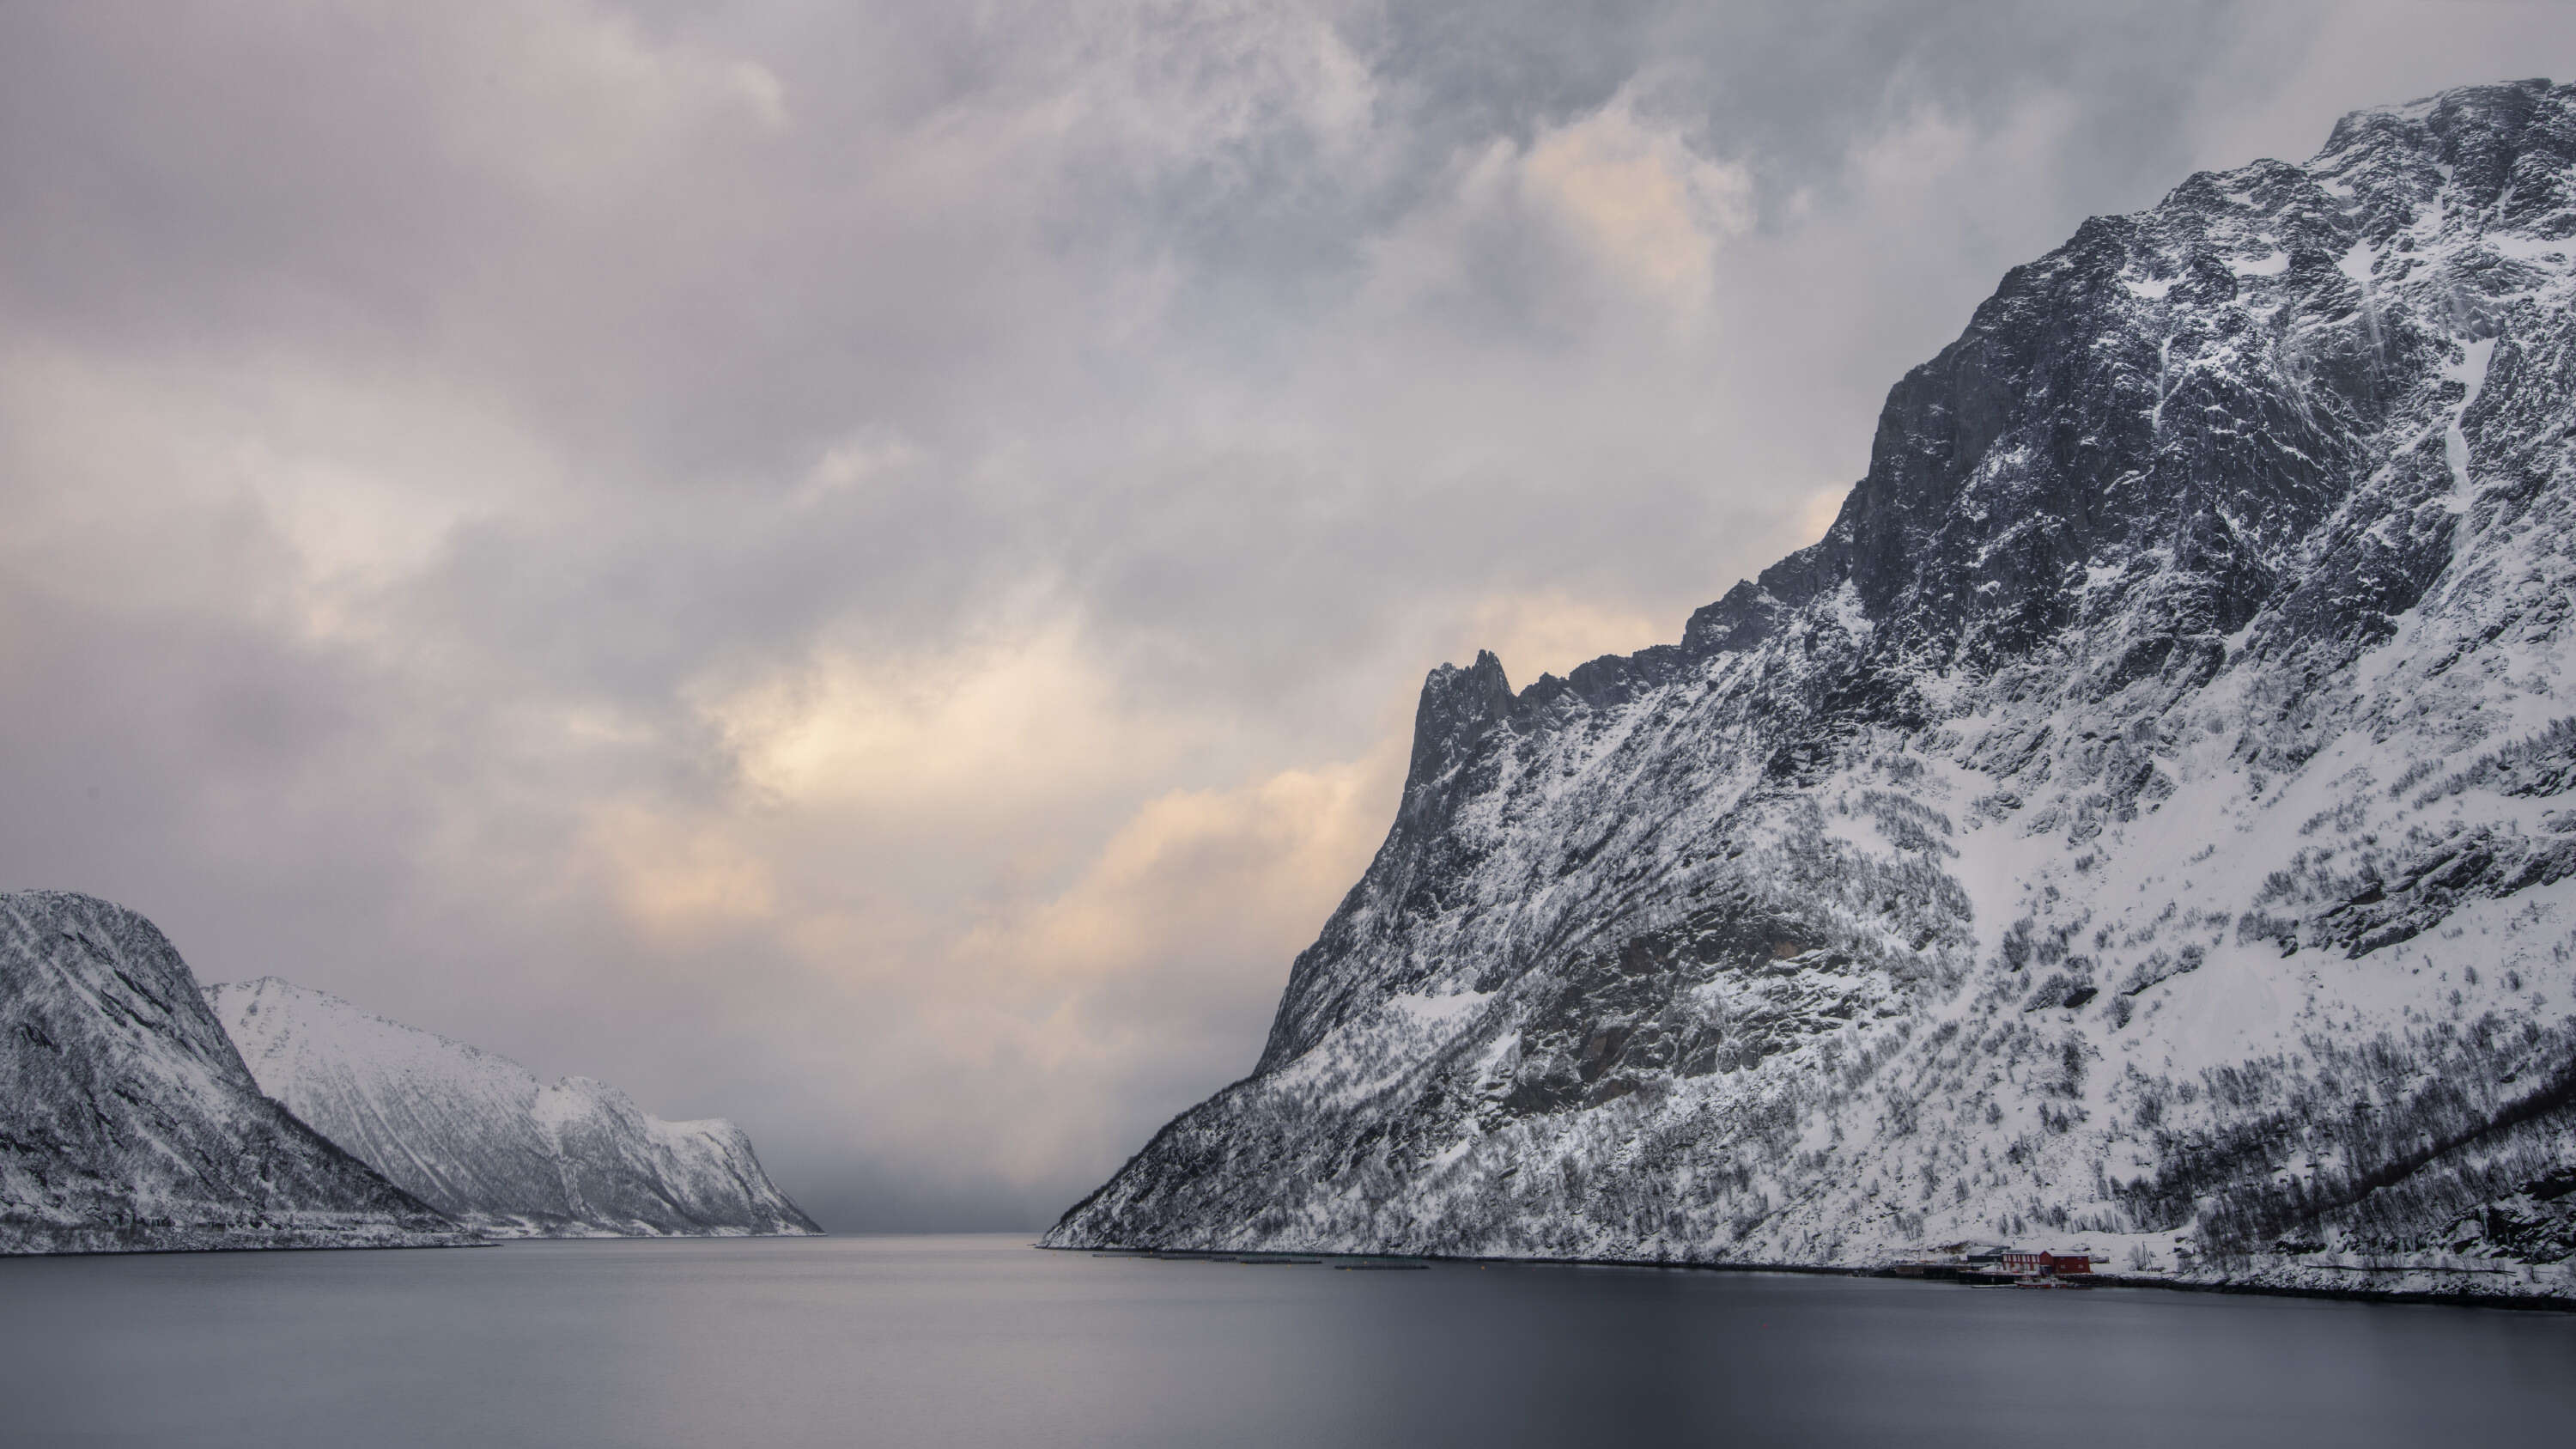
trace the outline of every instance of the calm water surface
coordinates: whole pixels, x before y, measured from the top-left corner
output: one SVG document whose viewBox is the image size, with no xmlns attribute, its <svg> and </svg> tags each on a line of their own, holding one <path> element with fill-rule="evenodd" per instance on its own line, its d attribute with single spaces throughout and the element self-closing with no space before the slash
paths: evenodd
<svg viewBox="0 0 2576 1449">
<path fill-rule="evenodd" d="M 470 1250 L 0 1260 L 0 1443 L 32 1445 L 341 1446 L 1149 1446 L 1996 1444 L 2337 1446 L 2568 1443 L 2576 1421 L 2576 1316 L 2111 1290 L 2046 1294 L 1803 1276 L 1446 1265 L 1419 1272 L 1362 1272 L 1047 1254 L 1000 1236 L 539 1244 Z"/>
</svg>

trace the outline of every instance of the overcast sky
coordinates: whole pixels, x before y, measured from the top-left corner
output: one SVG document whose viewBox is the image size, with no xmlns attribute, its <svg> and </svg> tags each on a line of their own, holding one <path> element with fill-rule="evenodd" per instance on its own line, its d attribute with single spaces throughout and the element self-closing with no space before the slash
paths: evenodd
<svg viewBox="0 0 2576 1449">
<path fill-rule="evenodd" d="M 1820 531 L 1865 457 L 1885 389 L 1954 334 L 2006 268 L 2058 244 L 2088 214 L 2146 207 L 2192 170 L 2313 154 L 2340 112 L 2454 85 L 2576 70 L 2576 8 L 2557 4 L 1239 3 L 88 3 L 0 2 L 0 888 L 77 887 L 150 914 L 207 982 L 276 974 L 558 1073 L 604 1077 L 659 1114 L 740 1120 L 781 1185 L 832 1228 L 1039 1226 L 1112 1171 L 1165 1117 L 1251 1067 L 1284 976 L 1389 823 L 1423 671 L 1494 647 L 1515 680 L 1677 637 L 1686 612 Z"/>
</svg>

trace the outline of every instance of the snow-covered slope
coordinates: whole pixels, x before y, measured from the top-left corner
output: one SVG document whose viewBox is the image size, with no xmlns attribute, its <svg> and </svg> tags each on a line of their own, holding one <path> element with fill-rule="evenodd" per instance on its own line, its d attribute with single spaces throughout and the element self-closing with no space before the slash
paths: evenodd
<svg viewBox="0 0 2576 1449">
<path fill-rule="evenodd" d="M 0 1253 L 220 1248 L 414 1245 L 465 1240 L 457 1227 L 318 1135 L 261 1094 L 176 951 L 150 922 L 119 906 L 70 892 L 0 893 Z"/>
<path fill-rule="evenodd" d="M 616 1087 L 578 1076 L 547 1085 L 515 1062 L 370 1014 L 328 994 L 265 978 L 210 988 L 213 1009 L 263 1090 L 335 1143 L 426 1202 L 484 1231 L 501 1234 L 743 1235 L 816 1233 L 817 1227 L 767 1180 L 743 1131 L 727 1120 L 667 1122 L 648 1116 Z"/>
<path fill-rule="evenodd" d="M 2150 212 L 2088 221 L 2064 247 L 2009 274 L 1957 341 L 1892 389 L 1864 477 L 1826 536 L 1693 616 L 1681 641 L 1512 690 L 1492 656 L 1430 675 L 1398 819 L 1369 870 L 1295 965 L 1257 1072 L 1176 1119 L 1047 1241 L 1861 1264 L 1964 1237 L 2074 1247 L 2201 1277 L 2352 1287 L 2576 1294 L 2576 641 L 2576 90 L 2535 80 L 2348 116 L 2314 160 L 2193 176 Z"/>
</svg>

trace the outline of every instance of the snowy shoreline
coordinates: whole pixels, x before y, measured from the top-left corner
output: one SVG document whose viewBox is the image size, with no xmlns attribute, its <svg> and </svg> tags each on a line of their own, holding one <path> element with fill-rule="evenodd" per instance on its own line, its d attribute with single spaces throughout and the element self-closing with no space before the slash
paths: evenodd
<svg viewBox="0 0 2576 1449">
<path fill-rule="evenodd" d="M 1055 1243 L 1034 1239 L 1029 1246 L 1040 1251 L 1214 1262 L 1321 1260 L 1327 1267 L 1349 1262 L 1384 1262 L 1638 1269 L 1733 1273 L 1760 1273 L 1895 1280 L 1984 1289 L 2004 1285 L 1967 1283 L 1902 1274 L 1892 1266 L 1874 1266 L 1593 1257 L 1544 1257 L 1418 1253 L 1372 1253 L 1322 1249 L 1288 1250 L 1173 1249 Z M 2187 1292 L 2437 1306 L 2493 1308 L 2576 1313 L 2576 1294 L 2546 1293 L 2510 1294 L 2482 1293 L 2460 1289 L 2385 1289 L 2097 1272 L 2081 1286 L 2088 1288 L 2143 1288 Z M 2437 1270 L 2408 1269 L 2350 1270 L 2429 1274 Z"/>
<path fill-rule="evenodd" d="M 93 1247 L 50 1249 L 0 1246 L 0 1260 L 87 1258 L 129 1258 L 151 1256 L 218 1254 L 340 1253 L 498 1247 L 514 1240 L 462 1235 L 452 1241 L 407 1241 L 365 1244 L 305 1243 L 271 1245 L 236 1243 L 183 1246 L 158 1244 L 130 1247 Z"/>
</svg>

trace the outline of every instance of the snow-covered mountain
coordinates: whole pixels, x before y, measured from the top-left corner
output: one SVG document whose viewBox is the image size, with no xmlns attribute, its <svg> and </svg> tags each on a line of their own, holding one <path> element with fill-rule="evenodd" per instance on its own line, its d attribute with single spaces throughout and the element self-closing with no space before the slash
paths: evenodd
<svg viewBox="0 0 2576 1449">
<path fill-rule="evenodd" d="M 0 1253 L 271 1247 L 390 1246 L 464 1241 L 461 1230 L 264 1098 L 176 951 L 151 923 L 125 908 L 78 894 L 42 891 L 0 895 Z"/>
<path fill-rule="evenodd" d="M 820 1230 L 765 1177 L 746 1135 L 729 1120 L 666 1122 L 645 1114 L 617 1087 L 575 1076 L 548 1085 L 516 1062 L 364 1012 L 339 998 L 272 978 L 211 987 L 213 1010 L 263 1090 L 329 1139 L 423 1201 L 486 1233 L 501 1235 L 699 1235 L 804 1234 Z"/>
<path fill-rule="evenodd" d="M 2576 1295 L 2576 473 L 2576 89 L 2533 80 L 2347 116 L 2315 159 L 2195 175 L 2149 212 L 2087 221 L 2062 248 L 2011 272 L 1954 343 L 1891 390 L 1865 475 L 1825 537 L 1693 615 L 1680 641 L 1511 689 L 1493 656 L 1430 674 L 1397 820 L 1373 863 L 1295 966 L 1256 1072 L 1179 1117 L 1049 1234 L 1047 1242 L 1861 1264 L 1964 1238 L 2072 1247 L 2194 1276 L 2337 1287 Z"/>
</svg>

